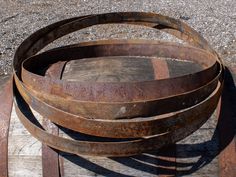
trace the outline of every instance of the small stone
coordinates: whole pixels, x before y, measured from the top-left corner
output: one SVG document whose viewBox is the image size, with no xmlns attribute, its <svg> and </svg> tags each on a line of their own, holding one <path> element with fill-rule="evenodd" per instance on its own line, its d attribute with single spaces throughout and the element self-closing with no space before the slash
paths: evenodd
<svg viewBox="0 0 236 177">
<path fill-rule="evenodd" d="M 191 19 L 190 17 L 186 16 L 180 16 L 180 19 L 184 20 L 188 20 Z"/>
</svg>

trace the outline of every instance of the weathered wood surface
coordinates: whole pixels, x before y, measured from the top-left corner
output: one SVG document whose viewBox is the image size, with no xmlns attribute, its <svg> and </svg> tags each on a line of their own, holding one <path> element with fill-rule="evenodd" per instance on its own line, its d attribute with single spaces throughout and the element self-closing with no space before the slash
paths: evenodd
<svg viewBox="0 0 236 177">
<path fill-rule="evenodd" d="M 60 157 L 61 171 L 61 175 L 65 177 L 84 176 L 160 176 L 180 176 L 184 175 L 191 176 L 219 176 L 220 172 L 219 159 L 220 148 L 219 133 L 216 128 L 217 124 L 217 113 L 215 113 L 201 128 L 191 135 L 171 147 L 154 152 L 150 152 L 137 156 L 121 158 L 90 157 L 86 156 L 77 156 L 60 152 Z M 82 67 L 83 60 L 78 62 L 72 61 L 67 63 L 62 79 L 73 80 L 87 80 L 85 79 L 100 81 L 104 80 L 111 81 L 125 81 L 131 78 L 137 80 L 148 79 L 152 79 L 157 76 L 158 71 L 151 66 L 157 61 L 153 59 L 148 61 L 140 59 L 138 65 L 131 65 L 133 59 L 125 59 L 121 65 L 117 59 L 113 59 L 108 62 L 101 59 L 98 61 L 91 60 L 89 68 Z M 9 177 L 42 177 L 42 144 L 30 135 L 20 122 L 13 108 L 11 119 L 11 125 L 10 125 L 8 153 L 9 157 Z M 167 61 L 170 76 L 188 73 L 194 71 L 191 63 L 186 63 L 179 65 L 174 61 Z M 60 136 L 69 137 L 63 129 L 59 131 Z M 226 145 L 235 142 L 234 133 L 231 137 L 232 142 L 226 142 Z M 105 72 L 102 68 L 110 68 L 109 72 Z M 160 78 L 165 78 L 167 74 L 158 76 Z M 40 116 L 35 113 L 38 118 L 42 122 Z M 88 69 L 92 72 L 88 75 Z M 166 65 L 162 62 L 162 66 Z M 89 77 L 91 73 L 93 77 Z M 223 164 L 229 165 L 227 162 Z M 235 95 L 235 87 L 234 92 Z"/>
</svg>

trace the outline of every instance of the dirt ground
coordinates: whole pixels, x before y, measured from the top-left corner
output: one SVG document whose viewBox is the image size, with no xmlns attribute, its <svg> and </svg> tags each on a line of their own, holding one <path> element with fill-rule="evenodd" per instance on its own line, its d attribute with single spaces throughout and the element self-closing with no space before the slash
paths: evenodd
<svg viewBox="0 0 236 177">
<path fill-rule="evenodd" d="M 236 0 L 194 0 L 190 1 L 186 0 L 158 0 L 132 0 L 73 0 L 69 1 L 61 0 L 56 1 L 52 0 L 0 0 L 0 74 L 1 78 L 11 73 L 13 55 L 17 47 L 25 38 L 38 29 L 52 23 L 66 18 L 88 14 L 121 11 L 138 11 L 155 12 L 181 19 L 202 34 L 219 53 L 227 65 L 236 65 L 236 58 Z M 73 42 L 109 38 L 141 38 L 156 39 L 163 38 L 161 33 L 156 32 L 156 31 L 139 27 L 131 27 L 124 25 L 112 25 L 108 26 L 100 26 L 95 28 L 93 27 L 67 36 L 62 39 L 58 40 L 56 44 L 50 45 L 49 47 L 64 45 Z M 171 40 L 170 36 L 163 39 Z"/>
</svg>

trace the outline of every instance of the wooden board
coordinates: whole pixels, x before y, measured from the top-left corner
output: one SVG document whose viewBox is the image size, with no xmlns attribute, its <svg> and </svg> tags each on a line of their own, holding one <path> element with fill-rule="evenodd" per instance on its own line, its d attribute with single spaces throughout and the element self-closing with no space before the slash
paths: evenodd
<svg viewBox="0 0 236 177">
<path fill-rule="evenodd" d="M 84 156 L 78 156 L 64 153 L 60 153 L 60 163 L 63 168 L 60 175 L 64 177 L 85 176 L 148 176 L 180 176 L 184 175 L 191 176 L 219 176 L 220 172 L 219 163 L 220 144 L 219 139 L 219 133 L 216 128 L 217 124 L 217 111 L 201 128 L 188 137 L 174 145 L 152 152 L 148 152 L 141 155 L 131 157 L 119 158 L 92 157 Z M 116 81 L 145 80 L 156 78 L 165 78 L 167 74 L 163 74 L 158 75 L 158 71 L 168 65 L 170 77 L 196 71 L 200 68 L 192 66 L 194 64 L 185 62 L 180 64 L 176 61 L 171 61 L 163 62 L 163 60 L 159 63 L 154 59 L 114 58 L 109 59 L 100 59 L 97 61 L 90 59 L 87 64 L 86 60 L 68 62 L 65 68 L 62 78 L 66 80 L 95 81 L 105 81 L 109 82 Z M 9 177 L 42 177 L 42 144 L 30 135 L 25 129 L 17 117 L 13 108 L 10 127 L 8 152 L 9 156 Z M 60 130 L 60 136 L 69 138 L 65 131 Z M 35 111 L 35 115 L 41 120 L 41 117 Z M 159 67 L 153 68 L 153 65 L 158 65 Z M 104 68 L 107 68 L 105 72 Z"/>
</svg>

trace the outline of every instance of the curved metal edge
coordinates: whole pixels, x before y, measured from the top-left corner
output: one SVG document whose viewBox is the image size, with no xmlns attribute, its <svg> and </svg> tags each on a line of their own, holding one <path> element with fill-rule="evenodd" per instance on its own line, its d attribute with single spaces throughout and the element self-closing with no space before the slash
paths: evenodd
<svg viewBox="0 0 236 177">
<path fill-rule="evenodd" d="M 93 119 L 89 119 L 64 111 L 46 103 L 40 99 L 33 96 L 31 92 L 27 91 L 27 87 L 26 89 L 16 77 L 15 82 L 19 92 L 26 102 L 30 105 L 42 115 L 47 118 L 56 123 L 70 129 L 93 135 L 108 137 L 118 137 L 122 138 L 129 137 L 137 137 L 148 136 L 153 135 L 158 133 L 162 133 L 166 131 L 166 129 L 173 129 L 179 126 L 184 123 L 186 123 L 191 120 L 188 119 L 189 113 L 195 112 L 195 114 L 192 118 L 196 118 L 196 114 L 198 113 L 198 109 L 204 107 L 203 105 L 212 104 L 208 97 L 204 100 L 189 108 L 185 108 L 185 109 L 168 114 L 161 115 L 148 118 L 149 117 L 141 118 L 129 119 L 111 120 Z M 208 86 L 210 89 L 210 93 L 215 89 L 217 82 L 218 78 L 216 77 Z M 160 100 L 161 103 L 166 100 Z M 191 91 L 189 95 L 193 95 Z M 159 126 L 158 130 L 155 126 Z M 54 99 L 58 101 L 60 99 Z M 184 94 L 188 95 L 187 93 Z"/>
<path fill-rule="evenodd" d="M 43 53 L 32 57 L 26 60 L 22 65 L 22 74 L 21 76 L 24 83 L 31 88 L 38 92 L 42 92 L 82 101 L 112 102 L 143 101 L 148 101 L 157 99 L 169 95 L 173 95 L 185 92 L 205 84 L 213 78 L 217 71 L 217 58 L 216 58 L 208 52 L 197 48 L 189 47 L 182 45 L 177 45 L 173 43 L 168 43 L 164 42 L 160 43 L 146 43 L 142 41 L 137 42 L 127 40 L 123 41 L 112 40 L 110 41 L 99 41 L 87 43 L 83 43 L 80 47 L 71 47 L 66 49 L 64 48 Z M 105 83 L 101 82 L 93 83 L 69 82 L 56 79 L 50 79 L 34 73 L 32 73 L 32 68 L 40 68 L 40 66 L 54 62 L 53 60 L 67 59 L 69 60 L 82 58 L 110 56 L 124 56 L 122 55 L 138 56 L 142 55 L 147 56 L 163 57 L 166 55 L 181 59 L 187 59 L 198 63 L 205 68 L 198 72 L 172 78 L 158 80 L 138 82 Z M 103 94 L 105 91 L 106 95 Z"/>
<path fill-rule="evenodd" d="M 39 140 L 43 142 L 56 149 L 75 154 L 86 155 L 112 156 L 126 156 L 138 154 L 142 152 L 159 148 L 170 143 L 173 143 L 185 137 L 197 129 L 206 121 L 216 108 L 220 95 L 222 87 L 220 84 L 214 92 L 211 97 L 211 98 L 215 100 L 209 108 L 205 115 L 198 118 L 194 120 L 189 124 L 182 128 L 176 128 L 175 130 L 162 134 L 150 137 L 146 137 L 136 140 L 132 140 L 117 142 L 97 142 L 81 141 L 71 140 L 56 136 L 44 131 L 38 123 L 36 118 L 32 114 L 32 113 L 27 105 L 19 95 L 15 93 L 14 103 L 16 107 L 16 112 L 21 121 L 28 131 L 35 137 Z"/>
<path fill-rule="evenodd" d="M 59 163 L 59 153 L 55 150 L 45 144 L 42 144 L 42 163 L 43 177 L 59 177 L 61 172 L 63 171 L 63 170 Z M 56 79 L 61 77 L 62 72 L 65 65 L 65 62 L 59 62 L 55 64 L 51 66 L 50 66 L 46 73 L 46 77 L 53 78 L 55 78 Z M 48 131 L 54 135 L 58 136 L 59 134 L 59 128 L 46 118 L 44 118 L 42 123 L 44 128 Z"/>
</svg>

